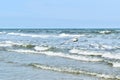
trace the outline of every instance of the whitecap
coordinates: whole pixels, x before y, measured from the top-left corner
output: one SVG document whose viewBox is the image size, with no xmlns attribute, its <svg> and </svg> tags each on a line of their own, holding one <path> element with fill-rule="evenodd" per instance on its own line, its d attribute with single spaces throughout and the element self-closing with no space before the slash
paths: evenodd
<svg viewBox="0 0 120 80">
<path fill-rule="evenodd" d="M 40 46 L 36 46 L 33 48 L 37 51 L 44 51 L 49 49 L 49 47 L 44 47 Z"/>
<path fill-rule="evenodd" d="M 90 55 L 99 56 L 100 55 L 101 57 L 102 53 L 98 52 L 86 51 L 84 50 L 72 49 L 68 52 L 73 53 L 84 55 Z"/>
<path fill-rule="evenodd" d="M 60 36 L 58 37 L 81 37 L 86 35 L 82 35 L 78 34 L 79 35 L 75 34 L 68 34 L 62 33 L 58 35 Z"/>
<path fill-rule="evenodd" d="M 15 33 L 11 32 L 13 33 L 7 33 L 10 35 L 20 36 L 29 37 L 34 37 L 47 38 L 51 36 L 49 35 L 41 35 L 31 34 L 19 33 Z"/>
<path fill-rule="evenodd" d="M 113 31 L 109 31 L 107 30 L 105 31 L 101 31 L 98 33 L 105 34 L 109 34 Z"/>
<path fill-rule="evenodd" d="M 120 54 L 118 53 L 113 54 L 111 53 L 105 53 L 101 56 L 105 58 L 116 59 L 120 59 Z"/>
<path fill-rule="evenodd" d="M 119 62 L 115 62 L 111 64 L 114 66 L 112 67 L 119 67 L 120 69 L 120 63 Z"/>
<path fill-rule="evenodd" d="M 98 73 L 92 72 L 81 70 L 71 69 L 73 68 L 61 67 L 63 68 L 51 66 L 41 64 L 33 63 L 28 65 L 31 66 L 45 70 L 49 70 L 53 71 L 62 72 L 76 74 L 82 74 L 94 76 L 101 78 L 110 79 L 115 79 L 113 80 L 119 79 L 120 79 L 120 78 L 117 74 L 116 76 L 107 74 Z"/>
<path fill-rule="evenodd" d="M 60 52 L 44 51 L 40 51 L 42 52 L 32 50 L 28 50 L 19 49 L 15 50 L 8 50 L 11 51 L 23 53 L 30 53 L 41 54 L 49 56 L 53 56 L 66 58 L 76 60 L 85 61 L 90 62 L 94 62 L 103 61 L 103 59 L 95 57 L 91 57 L 87 56 L 89 57 L 85 56 L 82 56 L 78 55 L 80 56 L 76 55 L 72 55 Z"/>
<path fill-rule="evenodd" d="M 0 34 L 5 34 L 7 32 L 0 32 Z"/>
</svg>

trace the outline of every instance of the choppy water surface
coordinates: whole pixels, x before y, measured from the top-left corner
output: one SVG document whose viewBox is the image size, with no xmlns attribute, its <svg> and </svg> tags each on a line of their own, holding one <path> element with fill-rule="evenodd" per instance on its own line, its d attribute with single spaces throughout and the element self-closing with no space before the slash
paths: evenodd
<svg viewBox="0 0 120 80">
<path fill-rule="evenodd" d="M 3 29 L 1 30 L 0 31 L 0 80 L 120 80 L 120 30 L 118 29 L 13 29 L 11 30 L 7 29 Z"/>
</svg>

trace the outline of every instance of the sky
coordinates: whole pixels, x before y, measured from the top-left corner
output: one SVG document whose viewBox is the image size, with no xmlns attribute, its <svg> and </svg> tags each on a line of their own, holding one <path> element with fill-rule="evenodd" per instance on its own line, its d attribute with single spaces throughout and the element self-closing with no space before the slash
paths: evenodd
<svg viewBox="0 0 120 80">
<path fill-rule="evenodd" d="M 120 28 L 120 0 L 0 0 L 0 28 Z"/>
</svg>

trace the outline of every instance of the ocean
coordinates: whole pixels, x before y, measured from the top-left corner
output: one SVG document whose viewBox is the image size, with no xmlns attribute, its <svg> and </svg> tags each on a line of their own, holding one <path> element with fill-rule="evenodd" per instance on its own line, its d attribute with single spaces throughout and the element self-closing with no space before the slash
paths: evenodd
<svg viewBox="0 0 120 80">
<path fill-rule="evenodd" d="M 120 29 L 0 29 L 0 80 L 120 80 Z"/>
</svg>

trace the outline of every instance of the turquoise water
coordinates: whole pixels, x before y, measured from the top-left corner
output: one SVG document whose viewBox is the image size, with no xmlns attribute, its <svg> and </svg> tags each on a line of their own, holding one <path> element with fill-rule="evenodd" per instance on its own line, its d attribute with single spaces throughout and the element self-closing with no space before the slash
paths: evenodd
<svg viewBox="0 0 120 80">
<path fill-rule="evenodd" d="M 118 29 L 1 29 L 0 32 L 0 80 L 119 80 L 120 78 L 120 30 Z"/>
</svg>

